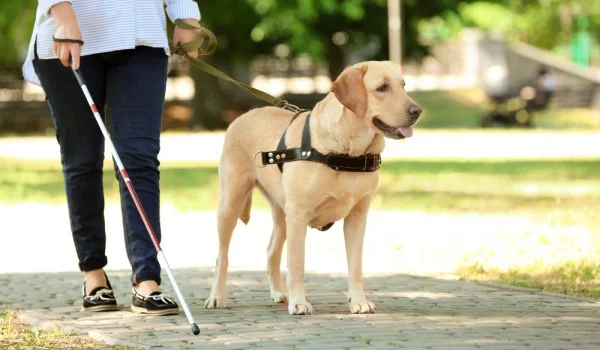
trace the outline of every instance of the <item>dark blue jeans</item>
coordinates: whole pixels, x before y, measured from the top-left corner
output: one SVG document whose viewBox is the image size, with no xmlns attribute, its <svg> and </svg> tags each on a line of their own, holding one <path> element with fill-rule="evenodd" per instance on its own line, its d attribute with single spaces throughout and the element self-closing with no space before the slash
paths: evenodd
<svg viewBox="0 0 600 350">
<path fill-rule="evenodd" d="M 81 71 L 93 98 L 103 118 L 106 111 L 109 116 L 109 133 L 133 183 L 159 240 L 161 236 L 159 213 L 160 192 L 159 187 L 159 162 L 157 158 L 160 147 L 160 134 L 167 76 L 168 58 L 163 49 L 139 46 L 135 49 L 81 57 Z M 87 271 L 103 268 L 107 263 L 105 252 L 106 239 L 105 230 L 103 181 L 104 139 L 87 102 L 70 68 L 62 65 L 58 59 L 46 60 L 38 59 L 36 54 L 34 66 L 46 94 L 60 149 L 71 228 L 81 271 Z M 119 182 L 126 250 L 132 267 L 132 285 L 147 280 L 153 280 L 160 284 L 160 267 L 155 249 L 131 197 L 115 165 L 116 176 Z"/>
</svg>

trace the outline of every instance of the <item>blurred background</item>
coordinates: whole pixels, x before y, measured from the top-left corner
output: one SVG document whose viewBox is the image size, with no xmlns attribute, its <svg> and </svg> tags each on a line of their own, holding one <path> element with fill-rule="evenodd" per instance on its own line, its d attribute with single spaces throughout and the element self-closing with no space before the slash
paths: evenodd
<svg viewBox="0 0 600 350">
<path fill-rule="evenodd" d="M 218 35 L 218 49 L 207 60 L 235 78 L 306 107 L 311 106 L 328 92 L 330 83 L 347 65 L 366 60 L 392 59 L 402 61 L 407 87 L 424 106 L 426 113 L 420 127 L 425 128 L 474 128 L 499 124 L 547 128 L 598 127 L 598 118 L 588 110 L 599 106 L 600 24 L 600 5 L 594 0 L 517 0 L 471 1 L 448 0 L 430 1 L 404 0 L 388 12 L 388 0 L 306 0 L 302 1 L 250 0 L 224 0 L 219 2 L 199 1 L 202 14 L 202 24 Z M 1 50 L 0 69 L 0 129 L 3 134 L 53 133 L 42 90 L 22 81 L 21 66 L 29 43 L 37 2 L 32 0 L 6 0 L 0 6 Z M 173 57 L 170 75 L 164 126 L 165 130 L 221 130 L 243 112 L 262 103 L 239 88 L 192 69 L 178 57 Z M 540 111 L 533 122 L 533 113 L 510 114 L 524 103 L 523 99 L 512 100 L 526 84 L 535 84 L 542 67 L 552 76 L 554 94 L 548 103 L 538 103 Z M 485 114 L 511 101 L 504 120 L 500 117 L 492 123 L 483 119 Z"/>
<path fill-rule="evenodd" d="M 410 140 L 387 142 L 378 194 L 373 203 L 373 215 L 367 234 L 365 261 L 366 271 L 422 274 L 446 278 L 481 279 L 600 298 L 600 221 L 596 212 L 600 201 L 600 3 L 594 0 L 435 0 L 224 0 L 198 1 L 202 15 L 201 23 L 218 35 L 218 49 L 204 59 L 235 78 L 308 109 L 328 93 L 331 82 L 347 65 L 366 60 L 393 60 L 402 64 L 407 91 L 425 110 Z M 50 225 L 63 243 L 51 243 L 64 249 L 64 258 L 42 266 L 13 264 L 11 253 L 0 256 L 0 266 L 6 270 L 74 270 L 76 261 L 70 237 L 58 148 L 43 91 L 23 81 L 21 67 L 27 51 L 37 4 L 36 0 L 3 0 L 0 5 L 0 204 L 3 232 L 20 232 L 9 239 L 32 255 L 45 253 L 27 246 L 27 241 Z M 213 266 L 216 246 L 215 214 L 218 197 L 217 161 L 221 150 L 223 130 L 244 111 L 265 104 L 233 85 L 199 72 L 178 57 L 172 57 L 163 126 L 161 183 L 165 231 L 173 232 L 164 244 L 179 251 L 172 266 Z M 105 182 L 110 247 L 113 268 L 127 268 L 121 234 L 117 184 L 107 155 Z M 267 204 L 261 199 L 255 202 L 256 220 L 246 229 L 253 232 L 240 238 L 239 249 L 262 243 L 258 252 L 243 251 L 239 265 L 261 268 L 270 226 Z M 339 225 L 329 235 L 312 238 L 313 269 L 346 270 Z M 329 263 L 315 260 L 318 256 L 329 256 Z M 182 244 L 182 239 L 192 240 L 198 244 Z"/>
</svg>

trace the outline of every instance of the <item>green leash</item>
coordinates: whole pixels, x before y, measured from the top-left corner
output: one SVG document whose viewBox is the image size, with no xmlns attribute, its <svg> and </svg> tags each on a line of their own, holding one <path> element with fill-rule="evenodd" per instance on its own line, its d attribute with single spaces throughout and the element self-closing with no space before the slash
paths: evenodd
<svg viewBox="0 0 600 350">
<path fill-rule="evenodd" d="M 217 40 L 215 35 L 209 30 L 200 26 L 194 26 L 180 19 L 175 21 L 175 25 L 185 29 L 195 29 L 200 31 L 200 35 L 195 39 L 189 42 L 181 43 L 177 46 L 170 44 L 171 49 L 174 53 L 183 57 L 194 66 L 204 72 L 213 76 L 230 82 L 238 86 L 247 91 L 256 97 L 275 106 L 295 112 L 303 111 L 302 109 L 283 100 L 275 97 L 263 91 L 246 84 L 237 81 L 211 65 L 197 58 L 190 57 L 186 52 L 198 49 L 199 56 L 206 56 L 213 53 L 217 46 Z"/>
</svg>

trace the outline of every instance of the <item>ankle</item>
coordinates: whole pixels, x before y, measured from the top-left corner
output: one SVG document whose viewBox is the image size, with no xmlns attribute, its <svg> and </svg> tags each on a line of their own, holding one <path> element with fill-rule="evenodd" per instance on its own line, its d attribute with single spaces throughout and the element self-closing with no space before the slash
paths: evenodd
<svg viewBox="0 0 600 350">
<path fill-rule="evenodd" d="M 147 280 L 140 283 L 135 286 L 135 290 L 140 294 L 145 297 L 150 295 L 151 293 L 155 292 L 159 292 L 161 291 L 160 287 L 155 281 L 151 280 Z"/>
<path fill-rule="evenodd" d="M 103 269 L 96 269 L 98 270 L 86 271 L 84 274 L 84 279 L 86 288 L 86 295 L 94 289 L 100 287 L 108 287 L 106 276 Z"/>
</svg>

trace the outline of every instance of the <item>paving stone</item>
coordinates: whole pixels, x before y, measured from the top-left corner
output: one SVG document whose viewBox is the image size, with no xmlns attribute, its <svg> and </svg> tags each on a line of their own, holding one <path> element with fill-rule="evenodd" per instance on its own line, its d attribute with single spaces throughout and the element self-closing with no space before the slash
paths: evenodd
<svg viewBox="0 0 600 350">
<path fill-rule="evenodd" d="M 329 347 L 333 349 L 342 349 L 365 348 L 369 348 L 369 345 L 365 343 L 355 342 L 340 342 L 342 343 L 330 344 L 318 344 L 320 343 L 302 345 L 298 346 L 298 349 L 316 350 L 321 349 L 325 349 Z"/>
<path fill-rule="evenodd" d="M 531 342 L 527 342 L 529 345 L 545 349 L 573 349 L 577 347 L 578 346 L 574 343 L 569 341 L 555 341 L 537 340 L 539 341 Z"/>
<path fill-rule="evenodd" d="M 328 344 L 332 345 L 340 343 L 354 342 L 356 337 L 354 336 L 339 336 L 335 337 L 323 337 L 311 340 L 307 340 L 306 343 L 309 344 Z"/>
<path fill-rule="evenodd" d="M 255 348 L 258 350 L 273 350 L 292 349 L 298 349 L 298 346 L 293 344 L 285 345 L 275 343 L 273 344 L 268 344 L 266 345 L 262 344 L 259 346 Z"/>
<path fill-rule="evenodd" d="M 482 348 L 476 345 L 462 344 L 434 344 L 429 347 L 431 349 L 442 349 L 463 350 L 469 350 L 480 349 Z"/>
<path fill-rule="evenodd" d="M 181 349 L 193 349 L 214 350 L 239 350 L 246 349 L 246 345 L 233 345 L 229 346 L 220 344 L 220 345 L 195 344 L 194 344 L 181 344 L 176 348 Z"/>
<path fill-rule="evenodd" d="M 231 276 L 239 282 L 228 286 L 235 296 L 226 310 L 206 310 L 202 306 L 208 290 L 204 285 L 212 281 L 212 272 L 195 269 L 175 269 L 181 287 L 185 291 L 196 290 L 188 301 L 202 332 L 200 336 L 192 336 L 183 313 L 167 317 L 149 317 L 128 312 L 126 304 L 121 312 L 92 314 L 79 312 L 78 297 L 81 279 L 79 273 L 36 274 L 32 277 L 18 274 L 0 275 L 0 280 L 8 280 L 7 288 L 0 293 L 8 292 L 12 308 L 21 309 L 21 315 L 33 322 L 52 326 L 56 324 L 83 330 L 95 330 L 91 334 L 109 336 L 127 343 L 138 342 L 153 347 L 203 349 L 336 349 L 349 348 L 390 349 L 463 349 L 596 349 L 600 348 L 600 303 L 589 303 L 567 298 L 534 293 L 526 294 L 520 290 L 506 290 L 458 281 L 447 281 L 399 275 L 366 278 L 377 295 L 370 299 L 378 303 L 378 313 L 366 315 L 350 315 L 343 297 L 347 281 L 345 276 L 322 274 L 309 274 L 309 290 L 315 291 L 310 297 L 318 313 L 312 316 L 290 316 L 285 305 L 276 305 L 268 301 L 268 286 L 264 272 L 248 271 L 232 271 Z M 111 281 L 124 298 L 129 297 L 127 271 L 113 271 Z M 427 298 L 433 293 L 453 296 L 436 299 Z M 413 298 L 399 297 L 403 293 L 422 296 Z M 74 299 L 76 304 L 65 306 L 67 299 Z M 61 291 L 53 294 L 49 290 Z"/>
</svg>

